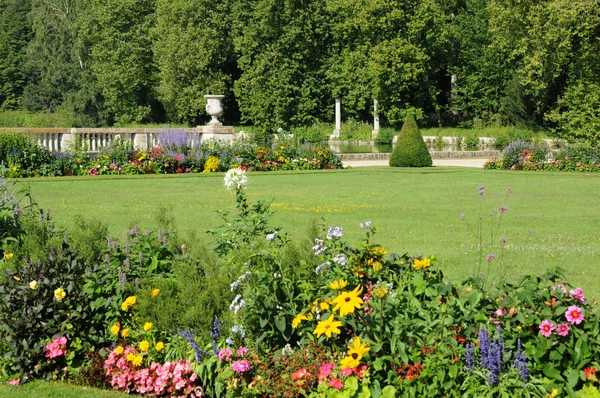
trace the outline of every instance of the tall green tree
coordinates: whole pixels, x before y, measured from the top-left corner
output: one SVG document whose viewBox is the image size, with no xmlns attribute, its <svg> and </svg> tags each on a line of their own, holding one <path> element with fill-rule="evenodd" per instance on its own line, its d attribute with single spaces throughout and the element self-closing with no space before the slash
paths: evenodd
<svg viewBox="0 0 600 398">
<path fill-rule="evenodd" d="M 80 84 L 80 80 L 86 68 L 86 52 L 78 38 L 77 20 L 86 10 L 88 2 L 84 0 L 33 0 L 32 10 L 30 14 L 32 25 L 33 36 L 27 48 L 27 53 L 24 67 L 28 78 L 28 83 L 25 89 L 23 101 L 25 108 L 32 111 L 45 110 L 52 112 L 67 99 L 69 95 L 77 91 Z"/>
<path fill-rule="evenodd" d="M 158 94 L 166 109 L 168 117 L 173 120 L 196 124 L 208 119 L 205 109 L 206 101 L 202 95 L 209 94 L 225 94 L 227 99 L 225 121 L 230 120 L 234 117 L 236 106 L 231 91 L 236 71 L 232 37 L 230 33 L 232 29 L 231 1 L 195 0 L 156 0 L 156 26 L 154 30 L 155 39 L 153 49 L 159 72 Z"/>
<path fill-rule="evenodd" d="M 251 9 L 247 14 L 239 13 L 242 32 L 236 36 L 235 47 L 239 55 L 238 63 L 241 70 L 241 76 L 235 83 L 235 92 L 238 99 L 243 121 L 256 124 L 266 131 L 272 132 L 279 128 L 285 128 L 296 125 L 306 125 L 322 120 L 333 120 L 333 103 L 323 65 L 329 47 L 328 15 L 324 1 L 296 0 L 257 0 L 244 3 Z M 240 6 L 245 2 L 239 1 Z"/>
<path fill-rule="evenodd" d="M 31 27 L 27 16 L 31 9 L 31 0 L 2 0 L 0 3 L 0 109 L 16 109 L 19 105 L 20 101 L 26 82 L 22 67 L 26 47 L 31 37 Z"/>
<path fill-rule="evenodd" d="M 99 92 L 102 96 L 109 118 L 120 124 L 159 121 L 162 116 L 161 108 L 156 98 L 156 90 L 158 70 L 153 56 L 151 31 L 155 23 L 155 0 L 92 0 L 87 12 L 79 20 L 79 35 L 89 49 L 89 60 L 88 65 L 92 72 Z"/>
</svg>

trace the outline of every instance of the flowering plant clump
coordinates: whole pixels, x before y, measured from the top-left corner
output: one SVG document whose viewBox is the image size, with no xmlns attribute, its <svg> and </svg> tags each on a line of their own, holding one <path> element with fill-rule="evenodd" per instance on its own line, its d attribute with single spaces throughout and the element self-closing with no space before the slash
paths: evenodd
<svg viewBox="0 0 600 398">
<path fill-rule="evenodd" d="M 170 396 L 199 397 L 204 396 L 202 389 L 196 385 L 197 376 L 192 370 L 190 362 L 181 360 L 174 362 L 167 362 L 162 365 L 153 361 L 146 368 L 141 353 L 131 346 L 119 346 L 111 351 L 104 364 L 104 369 L 112 387 L 130 393 L 135 392 L 141 394 L 153 394 L 157 396 Z"/>
</svg>

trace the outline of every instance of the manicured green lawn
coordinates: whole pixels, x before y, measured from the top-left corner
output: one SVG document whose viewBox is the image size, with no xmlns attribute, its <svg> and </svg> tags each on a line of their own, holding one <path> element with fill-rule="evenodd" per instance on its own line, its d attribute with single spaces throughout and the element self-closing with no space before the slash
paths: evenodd
<svg viewBox="0 0 600 398">
<path fill-rule="evenodd" d="M 16 387 L 8 385 L 4 382 L 0 384 L 0 397 L 5 398 L 116 398 L 129 396 L 126 394 L 105 390 L 100 390 L 89 387 L 76 386 L 57 382 L 47 382 L 38 380 L 27 383 L 21 386 Z"/>
<path fill-rule="evenodd" d="M 325 216 L 329 225 L 343 226 L 347 238 L 354 242 L 363 235 L 358 223 L 371 220 L 378 229 L 377 241 L 393 252 L 430 255 L 436 254 L 440 265 L 451 279 L 461 278 L 479 271 L 474 268 L 478 239 L 468 232 L 468 225 L 475 228 L 481 213 L 488 242 L 490 214 L 502 205 L 511 208 L 505 215 L 496 240 L 506 238 L 509 245 L 504 254 L 511 264 L 500 265 L 500 248 L 484 249 L 484 255 L 492 253 L 499 257 L 490 263 L 492 278 L 502 274 L 517 276 L 521 273 L 540 273 L 549 267 L 560 266 L 568 270 L 570 281 L 583 286 L 589 296 L 600 298 L 600 174 L 514 172 L 445 167 L 425 169 L 396 169 L 381 167 L 333 171 L 250 173 L 249 195 L 251 199 L 271 200 L 274 212 L 273 225 L 280 226 L 293 237 L 304 238 L 310 225 Z M 202 232 L 218 225 L 220 220 L 215 211 L 219 209 L 233 209 L 234 199 L 223 187 L 223 174 L 170 176 L 82 177 L 23 180 L 30 185 L 33 197 L 46 208 L 50 208 L 58 226 L 68 227 L 78 215 L 98 218 L 108 224 L 112 233 L 123 235 L 126 229 L 138 223 L 143 230 L 155 227 L 157 214 L 161 205 L 171 207 L 177 225 L 184 236 L 191 230 Z M 485 194 L 480 198 L 477 191 L 479 185 L 487 186 Z M 505 203 L 507 186 L 513 191 Z M 460 213 L 464 213 L 466 221 L 461 221 Z"/>
</svg>

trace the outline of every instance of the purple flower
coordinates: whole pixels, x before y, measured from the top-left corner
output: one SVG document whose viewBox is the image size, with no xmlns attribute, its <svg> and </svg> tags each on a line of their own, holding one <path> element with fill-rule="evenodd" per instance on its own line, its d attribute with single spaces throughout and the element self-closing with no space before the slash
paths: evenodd
<svg viewBox="0 0 600 398">
<path fill-rule="evenodd" d="M 496 255 L 492 254 L 488 254 L 486 257 L 486 260 L 489 261 L 490 261 L 496 258 Z"/>
<path fill-rule="evenodd" d="M 465 218 L 465 214 L 464 213 L 460 213 L 461 220 L 464 220 Z"/>
<path fill-rule="evenodd" d="M 467 371 L 472 372 L 474 365 L 474 350 L 475 352 L 474 344 L 471 342 L 466 345 L 466 369 Z"/>
<path fill-rule="evenodd" d="M 509 208 L 502 206 L 497 209 L 499 214 L 501 214 L 509 210 Z"/>
<path fill-rule="evenodd" d="M 192 346 L 194 353 L 195 358 L 198 363 L 202 363 L 204 358 L 208 353 L 204 350 L 200 350 L 194 336 L 194 332 L 195 331 L 191 330 L 188 332 L 183 331 L 185 330 L 179 329 L 178 328 L 178 333 L 187 340 L 190 345 Z"/>
<path fill-rule="evenodd" d="M 478 193 L 481 197 L 484 194 L 486 187 L 484 186 L 479 186 L 478 189 Z"/>
<path fill-rule="evenodd" d="M 161 132 L 158 136 L 157 141 L 160 146 L 167 149 L 176 151 L 179 150 L 186 150 L 188 146 L 188 136 L 185 131 L 179 130 L 172 130 L 168 129 Z"/>
</svg>

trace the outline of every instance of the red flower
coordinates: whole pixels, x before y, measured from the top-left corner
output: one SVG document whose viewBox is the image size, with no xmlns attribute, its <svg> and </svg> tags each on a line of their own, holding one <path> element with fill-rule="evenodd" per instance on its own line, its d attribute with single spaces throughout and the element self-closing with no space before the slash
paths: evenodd
<svg viewBox="0 0 600 398">
<path fill-rule="evenodd" d="M 586 377 L 586 379 L 590 380 L 593 377 L 595 380 L 595 374 L 597 371 L 598 370 L 594 367 L 590 368 L 591 367 L 587 367 L 583 369 Z"/>
<path fill-rule="evenodd" d="M 341 389 L 345 386 L 340 378 L 333 378 L 329 381 L 328 385 L 333 388 L 340 389 Z"/>
</svg>

